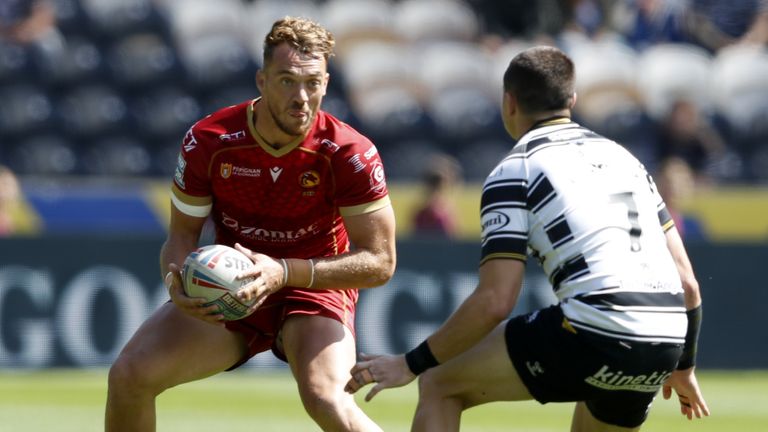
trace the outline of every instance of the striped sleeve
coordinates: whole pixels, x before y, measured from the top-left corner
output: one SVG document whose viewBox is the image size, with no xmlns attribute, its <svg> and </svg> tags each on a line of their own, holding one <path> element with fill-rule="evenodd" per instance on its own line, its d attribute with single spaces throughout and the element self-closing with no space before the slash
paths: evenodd
<svg viewBox="0 0 768 432">
<path fill-rule="evenodd" d="M 489 177 L 483 188 L 481 203 L 482 240 L 481 259 L 481 265 L 487 260 L 499 258 L 516 259 L 525 262 L 528 239 L 528 227 L 526 201 L 527 191 L 527 181 L 523 179 L 496 177 Z"/>
</svg>

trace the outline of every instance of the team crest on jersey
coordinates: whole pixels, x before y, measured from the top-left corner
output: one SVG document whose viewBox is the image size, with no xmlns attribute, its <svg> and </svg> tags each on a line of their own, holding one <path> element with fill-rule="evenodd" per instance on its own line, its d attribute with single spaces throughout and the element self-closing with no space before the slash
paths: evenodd
<svg viewBox="0 0 768 432">
<path fill-rule="evenodd" d="M 383 166 L 380 162 L 377 161 L 373 163 L 373 167 L 370 174 L 370 182 L 371 190 L 378 193 L 384 190 L 386 186 L 386 181 Z"/>
<path fill-rule="evenodd" d="M 221 177 L 225 179 L 229 178 L 232 174 L 233 170 L 233 165 L 230 163 L 222 163 L 220 166 L 220 173 Z"/>
<path fill-rule="evenodd" d="M 302 173 L 299 177 L 299 184 L 304 188 L 313 188 L 319 185 L 320 181 L 320 177 L 318 171 L 311 170 Z"/>
</svg>

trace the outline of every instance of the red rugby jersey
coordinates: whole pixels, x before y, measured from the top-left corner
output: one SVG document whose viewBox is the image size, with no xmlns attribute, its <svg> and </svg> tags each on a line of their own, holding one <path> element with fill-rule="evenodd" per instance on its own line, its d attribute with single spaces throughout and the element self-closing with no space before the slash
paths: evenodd
<svg viewBox="0 0 768 432">
<path fill-rule="evenodd" d="M 274 257 L 307 258 L 334 255 L 348 251 L 350 242 L 341 217 L 371 212 L 390 205 L 382 163 L 376 148 L 368 139 L 343 122 L 322 111 L 318 112 L 311 131 L 303 141 L 299 139 L 277 150 L 268 145 L 254 129 L 254 108 L 259 99 L 222 109 L 194 124 L 184 137 L 172 188 L 172 204 L 183 213 L 199 217 L 210 215 L 216 225 L 216 243 L 231 245 L 238 242 L 251 249 Z"/>
</svg>

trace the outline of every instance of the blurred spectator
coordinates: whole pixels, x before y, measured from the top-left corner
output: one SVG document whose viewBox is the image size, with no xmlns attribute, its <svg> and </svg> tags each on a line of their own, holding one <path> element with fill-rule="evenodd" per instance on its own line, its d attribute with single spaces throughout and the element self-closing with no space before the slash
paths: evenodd
<svg viewBox="0 0 768 432">
<path fill-rule="evenodd" d="M 54 5 L 48 0 L 1 0 L 0 5 L 0 37 L 10 40 L 16 43 L 33 46 L 43 51 L 60 50 L 63 44 L 63 38 L 56 26 L 56 17 Z"/>
<path fill-rule="evenodd" d="M 7 167 L 0 165 L 0 237 L 12 235 L 16 231 L 13 216 L 14 210 L 20 198 L 20 188 L 17 178 L 13 172 Z"/>
<path fill-rule="evenodd" d="M 571 1 L 547 0 L 507 0 L 503 1 L 493 0 L 466 0 L 478 12 L 484 23 L 486 32 L 495 33 L 507 37 L 535 38 L 543 34 L 554 35 L 560 32 L 564 27 L 567 21 L 567 4 Z"/>
<path fill-rule="evenodd" d="M 685 28 L 686 5 L 683 1 L 667 0 L 631 0 L 616 2 L 610 14 L 610 21 L 617 31 L 624 36 L 628 44 L 641 51 L 651 45 L 662 43 L 681 43 L 686 42 L 688 37 Z"/>
<path fill-rule="evenodd" d="M 768 43 L 768 0 L 742 0 L 734 1 L 712 0 L 691 0 L 692 4 L 688 16 L 687 28 L 694 42 L 712 51 L 717 51 L 726 46 L 736 43 L 751 43 L 764 44 Z"/>
<path fill-rule="evenodd" d="M 693 216 L 684 212 L 682 208 L 695 192 L 696 184 L 691 168 L 683 159 L 676 157 L 670 157 L 660 162 L 655 178 L 655 182 L 662 197 L 665 201 L 667 209 L 670 213 L 680 235 L 687 240 L 697 240 L 706 239 L 706 233 L 700 221 Z"/>
<path fill-rule="evenodd" d="M 660 161 L 670 157 L 678 157 L 685 161 L 692 169 L 697 182 L 706 182 L 714 180 L 712 174 L 715 170 L 716 166 L 726 158 L 726 147 L 723 138 L 707 119 L 700 112 L 697 106 L 688 100 L 681 99 L 674 102 L 668 115 L 662 122 L 658 136 L 657 147 L 657 154 Z"/>
<path fill-rule="evenodd" d="M 435 154 L 427 163 L 423 176 L 424 196 L 421 207 L 415 212 L 413 220 L 414 234 L 441 237 L 453 237 L 456 233 L 456 221 L 455 210 L 452 205 L 450 198 L 451 193 L 461 181 L 461 171 L 460 164 L 454 158 L 444 154 Z"/>
</svg>

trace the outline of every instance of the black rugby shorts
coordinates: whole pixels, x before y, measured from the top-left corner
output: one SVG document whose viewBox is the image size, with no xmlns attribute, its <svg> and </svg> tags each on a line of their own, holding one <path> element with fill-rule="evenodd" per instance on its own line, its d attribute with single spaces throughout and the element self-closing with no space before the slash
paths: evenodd
<svg viewBox="0 0 768 432">
<path fill-rule="evenodd" d="M 533 397 L 541 403 L 584 401 L 594 417 L 605 423 L 632 428 L 639 426 L 645 421 L 652 401 L 663 383 L 675 369 L 683 345 L 633 342 L 615 339 L 574 328 L 567 323 L 559 306 L 555 305 L 526 315 L 515 317 L 508 321 L 505 332 L 508 353 L 519 375 Z"/>
</svg>

